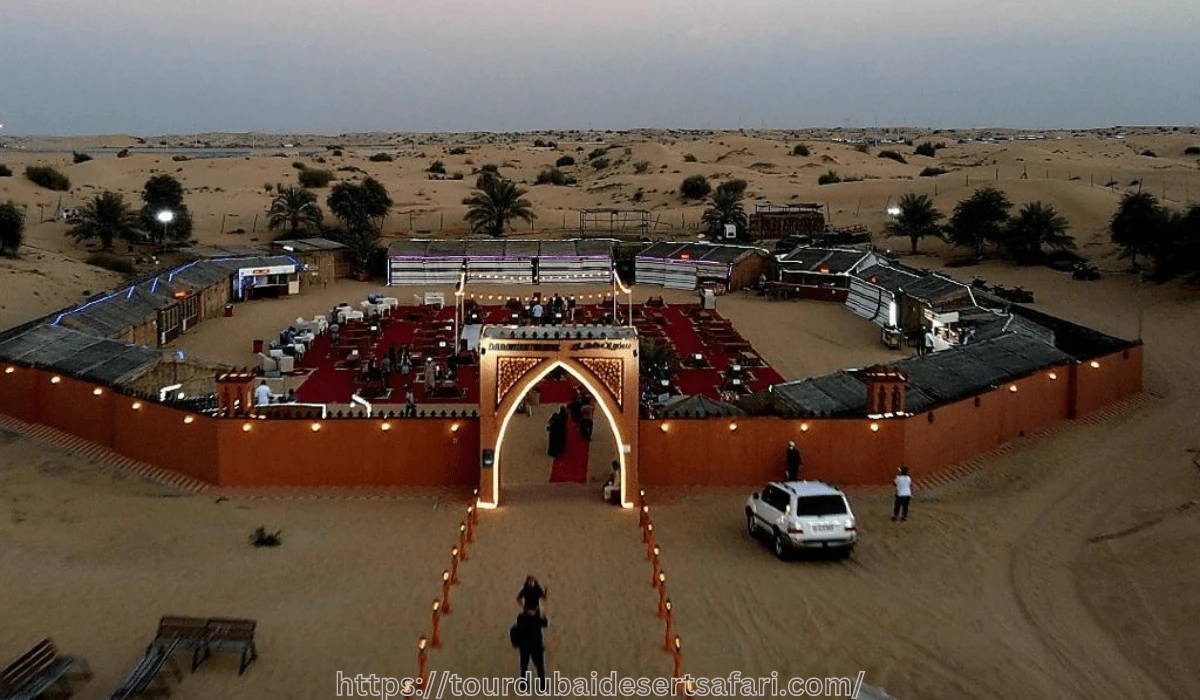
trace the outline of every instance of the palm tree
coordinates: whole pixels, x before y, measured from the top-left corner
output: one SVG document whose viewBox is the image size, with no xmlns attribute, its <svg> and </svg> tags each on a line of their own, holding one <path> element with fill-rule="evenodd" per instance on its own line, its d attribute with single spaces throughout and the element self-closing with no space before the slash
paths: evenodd
<svg viewBox="0 0 1200 700">
<path fill-rule="evenodd" d="M 77 213 L 78 221 L 67 233 L 78 241 L 98 238 L 105 250 L 111 249 L 114 240 L 121 239 L 132 242 L 138 238 L 142 232 L 140 216 L 125 201 L 121 194 L 109 191 L 105 191 L 87 202 Z"/>
<path fill-rule="evenodd" d="M 1130 257 L 1136 269 L 1138 255 L 1151 255 L 1168 224 L 1168 217 L 1153 194 L 1140 191 L 1124 195 L 1110 222 L 1111 241 L 1122 249 L 1122 257 Z"/>
<path fill-rule="evenodd" d="M 474 192 L 462 201 L 468 208 L 464 219 L 471 223 L 472 229 L 475 233 L 482 233 L 495 237 L 501 237 L 512 222 L 518 219 L 532 223 L 536 217 L 533 213 L 531 203 L 523 197 L 528 192 L 520 188 L 513 182 L 497 175 L 484 174 L 477 179 Z"/>
<path fill-rule="evenodd" d="M 1023 263 L 1032 263 L 1041 258 L 1043 245 L 1058 249 L 1076 249 L 1074 239 L 1067 232 L 1070 226 L 1066 219 L 1057 213 L 1053 206 L 1036 201 L 1026 204 L 1011 220 L 1007 229 L 1004 244 L 1013 260 Z"/>
<path fill-rule="evenodd" d="M 977 190 L 970 196 L 957 204 L 946 228 L 946 233 L 950 240 L 957 245 L 971 248 L 976 258 L 981 257 L 983 245 L 988 242 L 1002 242 L 1012 203 L 1004 193 L 990 186 L 986 186 Z"/>
<path fill-rule="evenodd" d="M 318 230 L 323 220 L 323 213 L 314 194 L 309 190 L 298 187 L 289 187 L 279 191 L 272 201 L 268 214 L 268 229 L 273 230 L 287 227 L 289 236 L 295 236 L 303 229 Z"/>
<path fill-rule="evenodd" d="M 742 201 L 746 182 L 741 180 L 735 180 L 721 184 L 712 194 L 711 207 L 705 211 L 702 218 L 713 237 L 722 237 L 726 225 L 731 224 L 736 227 L 738 239 L 743 237 L 748 227 L 748 219 Z"/>
<path fill-rule="evenodd" d="M 898 202 L 899 213 L 884 227 L 888 236 L 909 237 L 911 244 L 911 252 L 915 255 L 918 251 L 918 244 L 921 238 L 928 236 L 935 236 L 939 234 L 938 222 L 943 218 L 943 214 L 935 207 L 931 199 L 926 195 L 918 195 L 914 193 L 907 193 Z"/>
</svg>

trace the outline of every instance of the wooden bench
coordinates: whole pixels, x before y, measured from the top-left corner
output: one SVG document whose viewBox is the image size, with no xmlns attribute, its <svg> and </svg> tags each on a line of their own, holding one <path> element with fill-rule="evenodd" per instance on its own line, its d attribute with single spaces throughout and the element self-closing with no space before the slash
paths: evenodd
<svg viewBox="0 0 1200 700">
<path fill-rule="evenodd" d="M 200 663 L 207 659 L 212 651 L 240 653 L 239 676 L 258 657 L 254 641 L 256 621 L 244 619 L 210 618 L 207 622 L 207 642 L 204 647 Z"/>
<path fill-rule="evenodd" d="M 242 655 L 238 674 L 243 673 L 248 665 L 257 658 L 254 636 L 256 625 L 255 620 L 218 618 L 162 617 L 156 637 L 147 650 L 147 654 L 156 649 L 189 650 L 193 652 L 192 671 L 210 657 L 212 651 L 238 652 Z"/>
<path fill-rule="evenodd" d="M 86 680 L 92 678 L 92 673 L 85 660 L 77 657 L 61 656 L 50 639 L 45 639 L 0 672 L 0 697 L 10 700 L 34 700 L 55 691 L 64 691 L 67 696 L 71 695 L 70 681 L 80 679 Z"/>
<path fill-rule="evenodd" d="M 164 667 L 175 677 L 176 683 L 182 679 L 182 674 L 170 661 L 171 654 L 182 644 L 180 637 L 175 637 L 164 645 L 152 644 L 143 657 L 129 673 L 115 692 L 110 696 L 110 700 L 124 700 L 140 697 L 164 697 L 170 695 L 170 685 L 162 674 Z"/>
</svg>

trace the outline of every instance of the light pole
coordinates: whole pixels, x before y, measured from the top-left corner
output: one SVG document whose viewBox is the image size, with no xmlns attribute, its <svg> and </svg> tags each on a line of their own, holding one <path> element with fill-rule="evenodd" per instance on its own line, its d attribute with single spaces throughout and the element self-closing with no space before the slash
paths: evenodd
<svg viewBox="0 0 1200 700">
<path fill-rule="evenodd" d="M 157 213 L 156 217 L 159 222 L 163 224 L 163 236 L 160 244 L 160 248 L 165 245 L 165 240 L 167 236 L 167 231 L 170 223 L 174 220 L 175 216 L 173 212 L 169 210 L 163 210 Z"/>
</svg>

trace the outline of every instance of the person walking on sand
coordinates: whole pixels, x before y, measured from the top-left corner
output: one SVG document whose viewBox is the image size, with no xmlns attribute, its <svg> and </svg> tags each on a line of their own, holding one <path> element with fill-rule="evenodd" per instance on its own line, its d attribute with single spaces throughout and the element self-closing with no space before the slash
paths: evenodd
<svg viewBox="0 0 1200 700">
<path fill-rule="evenodd" d="M 897 475 L 894 480 L 895 488 L 895 496 L 893 508 L 892 521 L 900 520 L 907 521 L 910 500 L 912 495 L 912 478 L 909 476 L 907 467 L 901 467 Z"/>
<path fill-rule="evenodd" d="M 802 463 L 802 456 L 794 441 L 789 441 L 786 453 L 786 481 L 797 481 Z"/>
<path fill-rule="evenodd" d="M 545 669 L 543 629 L 548 626 L 548 621 L 537 609 L 525 608 L 510 631 L 510 642 L 519 650 L 520 666 L 520 683 L 524 690 L 528 688 L 529 665 L 531 660 L 537 671 L 539 689 L 543 688 L 545 683 Z"/>
<path fill-rule="evenodd" d="M 543 587 L 535 576 L 529 575 L 526 580 L 516 599 L 527 610 L 531 609 L 536 611 L 540 611 L 540 604 L 541 600 L 546 599 L 548 587 Z"/>
</svg>

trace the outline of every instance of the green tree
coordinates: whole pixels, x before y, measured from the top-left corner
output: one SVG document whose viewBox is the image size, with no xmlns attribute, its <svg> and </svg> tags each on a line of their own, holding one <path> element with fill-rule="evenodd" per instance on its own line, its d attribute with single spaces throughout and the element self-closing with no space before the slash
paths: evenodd
<svg viewBox="0 0 1200 700">
<path fill-rule="evenodd" d="M 165 245 L 168 238 L 174 242 L 187 241 L 192 237 L 193 223 L 190 211 L 184 202 L 184 190 L 182 184 L 172 176 L 165 174 L 151 176 L 146 182 L 141 195 L 143 204 L 140 214 L 142 221 L 142 229 L 151 234 L 151 238 L 160 246 Z M 173 218 L 169 225 L 162 224 L 157 217 L 163 211 L 172 212 Z"/>
<path fill-rule="evenodd" d="M 1070 227 L 1068 221 L 1055 210 L 1053 206 L 1036 201 L 1027 204 L 1012 218 L 1006 230 L 1003 245 L 1012 259 L 1023 264 L 1035 263 L 1041 260 L 1044 246 L 1059 249 L 1076 249 L 1074 239 L 1067 232 Z"/>
<path fill-rule="evenodd" d="M 333 187 L 327 199 L 327 206 L 342 226 L 330 234 L 331 238 L 346 245 L 356 271 L 361 272 L 367 271 L 372 257 L 378 248 L 382 228 L 393 203 L 385 187 L 373 178 L 366 178 L 361 183 L 341 182 Z"/>
<path fill-rule="evenodd" d="M 748 220 L 744 207 L 743 201 L 746 184 L 745 180 L 731 180 L 718 186 L 713 193 L 711 200 L 711 206 L 704 212 L 702 219 L 708 227 L 710 234 L 715 238 L 723 237 L 725 226 L 730 223 L 736 227 L 738 239 L 744 238 L 747 234 Z"/>
<path fill-rule="evenodd" d="M 533 212 L 531 203 L 523 196 L 528 193 L 511 181 L 486 172 L 477 179 L 474 192 L 462 201 L 468 208 L 464 218 L 471 224 L 473 232 L 486 234 L 495 237 L 501 237 L 512 222 L 519 219 L 532 223 L 536 217 Z"/>
<path fill-rule="evenodd" d="M 103 248 L 107 250 L 111 249 L 113 242 L 118 239 L 133 242 L 141 236 L 143 231 L 141 217 L 124 200 L 122 194 L 106 191 L 90 199 L 77 212 L 78 221 L 67 233 L 78 241 L 83 240 L 99 239 Z"/>
<path fill-rule="evenodd" d="M 16 257 L 23 240 L 23 233 L 26 221 L 24 211 L 10 200 L 4 203 L 0 203 L 0 255 Z"/>
<path fill-rule="evenodd" d="M 287 229 L 287 235 L 295 237 L 302 230 L 319 231 L 323 218 L 323 213 L 314 194 L 309 190 L 298 187 L 289 187 L 279 191 L 272 201 L 268 214 L 268 230 Z"/>
<path fill-rule="evenodd" d="M 972 249 L 974 256 L 978 258 L 982 255 L 983 246 L 988 242 L 999 243 L 1003 241 L 1012 203 L 1004 193 L 990 186 L 985 186 L 957 204 L 946 228 L 947 237 L 956 245 Z"/>
<path fill-rule="evenodd" d="M 944 216 L 934 205 L 931 199 L 926 195 L 918 195 L 914 193 L 907 193 L 898 202 L 899 213 L 885 225 L 885 233 L 890 236 L 910 238 L 912 255 L 917 253 L 919 241 L 925 237 L 939 235 L 939 222 Z"/>
<path fill-rule="evenodd" d="M 702 200 L 707 197 L 712 191 L 712 187 L 705 176 L 701 175 L 695 175 L 685 178 L 681 183 L 679 189 L 680 196 L 685 199 L 691 199 Z"/>
<path fill-rule="evenodd" d="M 1151 192 L 1130 192 L 1123 196 L 1110 222 L 1111 241 L 1122 250 L 1121 257 L 1130 257 L 1136 268 L 1139 255 L 1152 256 L 1159 247 L 1158 243 L 1164 237 L 1169 221 L 1169 214 L 1160 206 L 1156 197 Z"/>
</svg>

